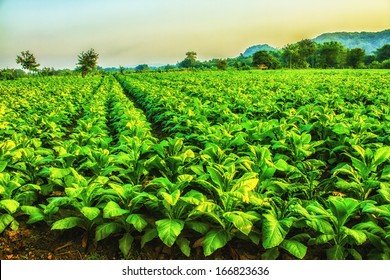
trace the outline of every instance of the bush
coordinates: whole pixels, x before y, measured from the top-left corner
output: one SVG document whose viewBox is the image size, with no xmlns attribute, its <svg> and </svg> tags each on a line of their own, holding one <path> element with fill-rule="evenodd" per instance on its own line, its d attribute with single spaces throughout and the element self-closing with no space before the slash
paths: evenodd
<svg viewBox="0 0 390 280">
<path fill-rule="evenodd" d="M 388 60 L 384 60 L 381 64 L 381 68 L 386 69 L 390 69 L 390 59 L 386 59 Z"/>
<path fill-rule="evenodd" d="M 0 69 L 0 80 L 14 80 L 22 76 L 23 73 L 23 72 L 19 70 L 20 71 L 18 71 L 14 69 L 10 69 L 6 68 L 8 69 Z M 22 73 L 18 73 L 21 72 L 22 72 Z"/>
</svg>

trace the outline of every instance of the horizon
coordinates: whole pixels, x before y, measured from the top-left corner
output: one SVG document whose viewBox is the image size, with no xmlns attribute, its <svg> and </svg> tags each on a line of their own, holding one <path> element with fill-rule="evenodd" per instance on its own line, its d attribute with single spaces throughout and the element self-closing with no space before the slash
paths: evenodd
<svg viewBox="0 0 390 280">
<path fill-rule="evenodd" d="M 247 0 L 243 1 L 205 0 L 153 0 L 133 1 L 117 0 L 113 1 L 89 0 L 50 1 L 46 0 L 29 1 L 25 0 L 0 0 L 0 68 L 20 68 L 15 61 L 16 57 L 21 51 L 30 50 L 42 67 L 53 67 L 57 69 L 75 69 L 77 61 L 77 55 L 93 47 L 99 55 L 98 65 L 105 68 L 124 66 L 129 68 L 140 64 L 157 65 L 175 64 L 184 59 L 186 51 L 197 51 L 198 59 L 203 61 L 215 58 L 225 58 L 236 57 L 250 46 L 265 44 L 278 48 L 303 39 L 312 39 L 324 33 L 345 32 L 379 32 L 390 28 L 390 1 L 386 0 L 346 0 L 341 3 L 337 0 L 331 0 L 314 3 L 308 0 L 291 1 L 285 0 L 270 1 L 266 0 Z"/>
</svg>

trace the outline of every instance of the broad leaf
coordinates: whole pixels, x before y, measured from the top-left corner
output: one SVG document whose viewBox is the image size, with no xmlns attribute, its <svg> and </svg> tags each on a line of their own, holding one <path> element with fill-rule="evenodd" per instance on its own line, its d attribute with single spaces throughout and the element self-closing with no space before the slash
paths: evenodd
<svg viewBox="0 0 390 280">
<path fill-rule="evenodd" d="M 390 148 L 389 146 L 385 146 L 380 148 L 376 151 L 374 156 L 373 163 L 376 166 L 378 166 L 384 162 L 390 159 Z"/>
<path fill-rule="evenodd" d="M 205 256 L 209 256 L 217 250 L 225 246 L 230 239 L 231 239 L 229 234 L 224 230 L 220 229 L 222 230 L 212 230 L 207 233 L 203 241 L 202 240 L 202 245 L 204 253 Z"/>
<path fill-rule="evenodd" d="M 55 168 L 53 167 L 49 169 L 50 174 L 50 178 L 55 179 L 61 179 L 70 174 L 71 173 L 71 169 L 69 168 Z"/>
<path fill-rule="evenodd" d="M 91 221 L 98 217 L 100 213 L 100 209 L 96 207 L 82 207 L 81 212 L 83 215 Z"/>
<path fill-rule="evenodd" d="M 161 240 L 162 240 L 164 244 L 170 247 L 173 245 L 177 238 L 180 234 L 184 227 L 184 221 L 175 219 L 175 220 L 168 219 L 164 219 L 162 220 L 156 221 L 158 235 Z"/>
<path fill-rule="evenodd" d="M 53 230 L 60 230 L 73 228 L 77 226 L 81 226 L 83 223 L 83 219 L 76 217 L 68 217 L 54 222 L 51 228 Z"/>
<path fill-rule="evenodd" d="M 20 204 L 18 201 L 11 199 L 4 199 L 0 201 L 0 208 L 5 210 L 10 214 L 12 214 L 16 212 Z"/>
<path fill-rule="evenodd" d="M 327 259 L 332 260 L 344 260 L 345 258 L 345 249 L 343 246 L 339 245 L 335 245 L 326 251 L 327 255 Z"/>
<path fill-rule="evenodd" d="M 247 235 L 251 232 L 252 228 L 253 225 L 251 221 L 244 217 L 246 216 L 242 215 L 239 214 L 245 214 L 240 212 L 236 211 L 238 212 L 228 212 L 223 214 L 223 217 L 230 222 L 240 231 L 244 234 Z"/>
<path fill-rule="evenodd" d="M 293 223 L 293 221 L 291 218 L 287 218 L 279 220 L 271 213 L 267 214 L 263 214 L 263 240 L 262 244 L 265 249 L 269 249 L 279 245 L 284 239 Z"/>
<path fill-rule="evenodd" d="M 333 197 L 329 197 L 328 200 L 331 211 L 338 221 L 338 226 L 340 227 L 344 225 L 352 214 L 354 214 L 358 209 L 359 203 L 357 200 L 350 198 Z"/>
<path fill-rule="evenodd" d="M 140 232 L 147 226 L 147 222 L 146 221 L 141 214 L 131 214 L 126 218 L 126 222 L 134 226 L 135 229 Z"/>
<path fill-rule="evenodd" d="M 206 167 L 208 172 L 209 173 L 212 180 L 221 190 L 224 190 L 224 177 L 219 170 L 213 167 L 209 166 Z"/>
<path fill-rule="evenodd" d="M 105 223 L 101 225 L 99 225 L 96 229 L 95 236 L 95 240 L 98 241 L 99 241 L 106 238 L 111 235 L 111 234 L 120 232 L 122 228 L 121 227 L 119 224 L 115 223 Z"/>
<path fill-rule="evenodd" d="M 190 245 L 190 241 L 188 239 L 180 237 L 179 236 L 176 240 L 176 243 L 179 247 L 181 251 L 185 256 L 189 257 L 191 252 L 191 249 L 189 245 Z"/>
<path fill-rule="evenodd" d="M 134 237 L 130 234 L 129 233 L 125 233 L 121 239 L 119 241 L 119 247 L 124 257 L 127 258 L 131 249 L 133 241 L 134 241 Z"/>
<path fill-rule="evenodd" d="M 266 250 L 266 252 L 262 254 L 262 259 L 265 260 L 276 260 L 279 256 L 280 253 L 278 247 L 276 247 Z"/>
<path fill-rule="evenodd" d="M 289 240 L 285 239 L 280 245 L 280 247 L 286 250 L 291 254 L 296 257 L 300 259 L 303 259 L 305 256 L 307 251 L 307 247 L 303 244 L 295 240 Z"/>
<path fill-rule="evenodd" d="M 187 203 L 194 205 L 199 205 L 207 200 L 207 198 L 205 195 L 198 191 L 194 190 L 190 190 L 190 191 L 185 194 L 185 195 L 180 197 L 180 200 L 184 201 Z"/>
<path fill-rule="evenodd" d="M 45 218 L 44 214 L 42 210 L 34 206 L 22 206 L 21 209 L 25 214 L 29 215 L 29 220 L 26 222 L 29 224 L 45 220 Z"/>
<path fill-rule="evenodd" d="M 121 216 L 130 212 L 131 211 L 123 209 L 115 202 L 111 201 L 107 203 L 103 210 L 103 217 L 106 218 L 110 218 L 114 217 Z"/>
<path fill-rule="evenodd" d="M 0 161 L 0 172 L 3 172 L 5 169 L 8 163 L 7 161 Z"/>
<path fill-rule="evenodd" d="M 206 234 L 209 231 L 210 225 L 207 223 L 199 221 L 188 221 L 190 222 L 186 222 L 186 227 L 187 227 L 197 232 L 202 234 Z"/>
<path fill-rule="evenodd" d="M 0 215 L 0 233 L 2 233 L 7 227 L 9 225 L 14 221 L 14 219 L 11 215 L 7 214 L 4 214 Z"/>
<path fill-rule="evenodd" d="M 361 245 L 366 241 L 367 237 L 363 231 L 355 229 L 351 229 L 346 227 L 343 227 L 342 229 L 346 235 L 350 236 L 355 240 L 357 245 Z"/>
<path fill-rule="evenodd" d="M 164 199 L 169 205 L 174 206 L 175 206 L 180 197 L 180 190 L 176 189 L 173 193 L 169 194 L 168 193 L 164 191 L 160 192 L 160 193 Z"/>
<path fill-rule="evenodd" d="M 334 230 L 332 226 L 328 221 L 315 217 L 307 220 L 306 221 L 307 225 L 313 229 L 323 234 L 334 234 Z"/>
<path fill-rule="evenodd" d="M 337 123 L 333 128 L 332 131 L 339 135 L 346 134 L 344 135 L 348 135 L 350 132 L 350 131 L 346 124 L 341 123 Z"/>
<path fill-rule="evenodd" d="M 155 228 L 151 228 L 153 229 L 146 230 L 145 234 L 142 236 L 141 241 L 141 247 L 142 249 L 145 245 L 145 244 L 149 242 L 158 236 L 158 233 L 156 229 Z"/>
</svg>

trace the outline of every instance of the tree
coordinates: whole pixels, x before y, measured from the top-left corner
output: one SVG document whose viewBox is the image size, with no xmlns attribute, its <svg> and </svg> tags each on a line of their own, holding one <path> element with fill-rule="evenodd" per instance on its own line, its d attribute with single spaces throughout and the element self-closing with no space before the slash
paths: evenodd
<svg viewBox="0 0 390 280">
<path fill-rule="evenodd" d="M 186 53 L 186 57 L 183 61 L 179 63 L 179 66 L 185 68 L 194 68 L 198 62 L 197 59 L 197 53 L 193 51 L 190 51 Z"/>
<path fill-rule="evenodd" d="M 79 65 L 82 73 L 82 76 L 85 77 L 89 71 L 96 69 L 97 64 L 97 60 L 99 56 L 95 51 L 93 48 L 92 48 L 85 52 L 84 51 L 79 55 L 78 56 L 78 61 L 77 65 Z"/>
<path fill-rule="evenodd" d="M 21 64 L 22 68 L 33 72 L 37 72 L 40 65 L 40 64 L 37 63 L 36 60 L 35 56 L 28 50 L 26 51 L 22 51 L 20 56 L 18 55 L 16 59 L 17 64 Z"/>
<path fill-rule="evenodd" d="M 303 66 L 307 66 L 302 68 L 307 68 L 308 65 L 306 63 L 312 64 L 311 65 L 311 67 L 314 67 L 314 60 L 317 47 L 315 42 L 314 42 L 309 39 L 305 39 L 298 42 L 298 51 L 300 59 L 300 64 Z"/>
<path fill-rule="evenodd" d="M 376 53 L 377 61 L 382 62 L 385 60 L 390 59 L 390 44 L 387 44 L 376 50 Z"/>
<path fill-rule="evenodd" d="M 146 64 L 142 64 L 138 65 L 135 69 L 138 73 L 139 72 L 150 70 L 150 67 Z"/>
<path fill-rule="evenodd" d="M 266 51 L 262 50 L 253 54 L 253 59 L 252 64 L 254 67 L 258 67 L 262 65 L 268 66 L 267 67 L 267 68 L 271 69 L 275 69 L 278 68 L 279 64 L 279 61 L 269 53 Z"/>
<path fill-rule="evenodd" d="M 226 70 L 228 66 L 227 60 L 225 59 L 217 59 L 215 63 L 216 63 L 216 67 L 220 70 Z"/>
<path fill-rule="evenodd" d="M 350 66 L 356 69 L 357 68 L 362 68 L 365 55 L 365 50 L 364 50 L 360 48 L 353 48 L 355 49 L 348 50 L 347 55 L 346 61 L 348 66 Z"/>
<path fill-rule="evenodd" d="M 320 67 L 325 68 L 341 68 L 345 65 L 346 57 L 346 50 L 344 46 L 340 43 L 335 41 L 330 41 L 332 42 L 326 42 L 322 45 L 320 46 L 319 53 Z"/>
<path fill-rule="evenodd" d="M 293 68 L 297 68 L 297 65 L 300 58 L 299 55 L 299 48 L 298 44 L 289 44 L 283 48 L 283 53 L 282 55 L 285 59 L 290 69 Z"/>
</svg>

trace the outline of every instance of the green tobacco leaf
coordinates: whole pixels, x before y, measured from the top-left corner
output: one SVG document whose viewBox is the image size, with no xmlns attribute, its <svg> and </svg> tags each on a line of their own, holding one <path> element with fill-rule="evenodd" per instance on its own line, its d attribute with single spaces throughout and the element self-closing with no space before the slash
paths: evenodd
<svg viewBox="0 0 390 280">
<path fill-rule="evenodd" d="M 356 242 L 357 245 L 362 245 L 367 239 L 367 237 L 363 231 L 355 229 L 351 229 L 346 227 L 342 227 L 342 231 L 347 235 L 352 237 Z"/>
<path fill-rule="evenodd" d="M 179 247 L 181 251 L 185 256 L 189 257 L 191 253 L 190 242 L 188 239 L 180 237 L 179 236 L 176 240 L 176 243 Z"/>
<path fill-rule="evenodd" d="M 126 222 L 134 226 L 134 227 L 137 231 L 142 232 L 143 229 L 147 226 L 147 222 L 143 217 L 141 214 L 131 214 L 126 218 Z"/>
<path fill-rule="evenodd" d="M 337 123 L 333 128 L 332 131 L 339 135 L 345 134 L 346 135 L 350 134 L 350 130 L 349 129 L 345 124 L 341 123 Z"/>
<path fill-rule="evenodd" d="M 208 172 L 209 173 L 212 180 L 219 188 L 223 190 L 224 188 L 224 177 L 219 170 L 211 166 L 208 166 L 206 167 Z"/>
<path fill-rule="evenodd" d="M 390 188 L 386 187 L 380 187 L 382 188 L 378 190 L 378 194 L 379 192 L 383 198 L 389 203 L 390 203 Z"/>
<path fill-rule="evenodd" d="M 134 238 L 131 234 L 127 233 L 125 233 L 123 237 L 119 240 L 119 248 L 121 251 L 124 257 L 127 258 L 131 249 L 134 239 Z"/>
<path fill-rule="evenodd" d="M 71 173 L 71 169 L 69 168 L 55 168 L 53 167 L 49 169 L 51 179 L 59 179 L 63 178 Z"/>
<path fill-rule="evenodd" d="M 173 193 L 169 194 L 168 193 L 164 191 L 160 192 L 160 193 L 164 199 L 169 205 L 174 206 L 175 206 L 180 197 L 180 190 L 176 189 Z"/>
<path fill-rule="evenodd" d="M 384 162 L 390 159 L 390 148 L 389 146 L 385 146 L 380 148 L 376 151 L 374 156 L 373 163 L 376 166 L 378 166 Z"/>
<path fill-rule="evenodd" d="M 6 161 L 0 161 L 0 172 L 3 172 L 7 166 L 8 162 Z"/>
<path fill-rule="evenodd" d="M 14 219 L 11 215 L 7 214 L 4 214 L 0 215 L 0 233 L 2 233 L 7 227 L 9 225 L 14 221 Z"/>
<path fill-rule="evenodd" d="M 44 214 L 42 210 L 34 206 L 22 206 L 21 209 L 25 214 L 29 215 L 29 220 L 26 222 L 29 224 L 45 220 L 45 218 Z"/>
<path fill-rule="evenodd" d="M 199 205 L 207 200 L 207 197 L 203 194 L 198 191 L 194 190 L 190 190 L 190 191 L 185 194 L 185 195 L 180 197 L 180 200 L 182 200 L 189 204 L 195 205 Z"/>
<path fill-rule="evenodd" d="M 303 244 L 297 241 L 293 240 L 289 240 L 285 239 L 280 245 L 280 247 L 284 249 L 294 256 L 300 259 L 303 259 L 305 256 L 307 251 L 307 247 Z"/>
<path fill-rule="evenodd" d="M 291 218 L 287 218 L 279 220 L 271 213 L 267 214 L 263 214 L 263 240 L 262 244 L 265 249 L 269 249 L 279 245 L 284 239 L 293 223 L 293 221 Z"/>
<path fill-rule="evenodd" d="M 146 230 L 145 234 L 142 236 L 141 241 L 141 247 L 142 249 L 145 245 L 145 244 L 149 242 L 158 236 L 158 233 L 156 228 L 151 228 L 153 229 Z"/>
<path fill-rule="evenodd" d="M 350 198 L 333 197 L 335 196 L 328 198 L 329 206 L 334 216 L 337 218 L 338 222 L 338 226 L 340 227 L 346 223 L 350 216 L 354 214 L 358 209 L 359 203 L 357 200 Z"/>
<path fill-rule="evenodd" d="M 52 225 L 51 230 L 60 230 L 73 228 L 77 226 L 81 226 L 83 223 L 83 219 L 76 217 L 68 217 L 57 221 Z"/>
<path fill-rule="evenodd" d="M 212 230 L 207 233 L 203 241 L 202 240 L 202 245 L 204 253 L 205 256 L 209 256 L 217 250 L 225 246 L 230 239 L 231 239 L 229 234 L 224 230 L 220 229 L 222 230 Z"/>
<path fill-rule="evenodd" d="M 290 170 L 290 166 L 289 165 L 285 160 L 281 159 L 279 159 L 275 164 L 276 169 L 281 171 L 285 172 Z"/>
<path fill-rule="evenodd" d="M 349 254 L 356 260 L 361 260 L 363 259 L 361 255 L 357 250 L 353 249 L 348 249 Z"/>
<path fill-rule="evenodd" d="M 0 208 L 5 210 L 10 214 L 12 214 L 16 212 L 20 204 L 18 201 L 11 199 L 4 199 L 0 201 Z"/>
<path fill-rule="evenodd" d="M 345 250 L 343 246 L 339 245 L 334 245 L 334 246 L 327 250 L 326 251 L 327 255 L 327 259 L 332 260 L 344 260 L 345 258 Z"/>
<path fill-rule="evenodd" d="M 266 250 L 266 252 L 262 254 L 262 259 L 265 260 L 276 260 L 279 256 L 280 253 L 278 247 L 276 247 Z"/>
<path fill-rule="evenodd" d="M 125 214 L 129 213 L 129 210 L 122 209 L 118 204 L 112 201 L 111 201 L 107 203 L 103 210 L 103 217 L 106 218 L 110 218 L 124 215 Z"/>
<path fill-rule="evenodd" d="M 162 240 L 164 244 L 170 247 L 174 244 L 177 238 L 180 234 L 184 227 L 184 221 L 175 219 L 175 220 L 168 219 L 164 219 L 162 220 L 156 221 L 158 235 L 161 240 Z"/>
<path fill-rule="evenodd" d="M 324 215 L 326 217 L 331 217 L 331 214 L 327 211 L 324 208 L 319 202 L 315 201 L 313 201 L 306 207 L 307 211 L 320 215 Z"/>
<path fill-rule="evenodd" d="M 321 233 L 326 234 L 334 234 L 334 230 L 332 226 L 328 221 L 315 217 L 306 221 L 308 226 Z"/>
<path fill-rule="evenodd" d="M 209 230 L 210 226 L 208 223 L 197 221 L 190 221 L 186 223 L 186 226 L 191 229 L 197 232 L 202 234 L 206 234 Z"/>
<path fill-rule="evenodd" d="M 99 225 L 96 229 L 95 236 L 95 240 L 98 241 L 99 241 L 106 238 L 111 234 L 120 232 L 122 228 L 121 227 L 119 224 L 115 223 L 104 223 L 106 224 Z"/>
<path fill-rule="evenodd" d="M 82 207 L 81 212 L 83 215 L 91 221 L 98 217 L 100 213 L 100 209 L 96 207 Z"/>
<path fill-rule="evenodd" d="M 390 165 L 386 165 L 382 171 L 381 179 L 384 180 L 390 181 Z"/>
<path fill-rule="evenodd" d="M 239 215 L 245 213 L 236 212 L 227 212 L 223 214 L 223 217 L 230 222 L 240 231 L 244 234 L 248 236 L 252 229 L 252 227 L 253 225 L 251 221 L 245 218 L 244 215 Z"/>
<path fill-rule="evenodd" d="M 328 243 L 331 240 L 335 238 L 335 235 L 333 234 L 322 234 L 314 238 L 310 239 L 309 241 L 309 245 L 319 245 Z"/>
</svg>

